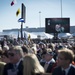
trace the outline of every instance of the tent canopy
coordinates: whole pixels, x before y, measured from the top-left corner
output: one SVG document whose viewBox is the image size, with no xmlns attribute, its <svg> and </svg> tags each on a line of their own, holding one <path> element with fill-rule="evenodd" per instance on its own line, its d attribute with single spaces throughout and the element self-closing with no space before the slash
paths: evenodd
<svg viewBox="0 0 75 75">
<path fill-rule="evenodd" d="M 32 39 L 36 39 L 37 37 L 38 36 L 32 33 L 30 33 L 26 31 L 22 32 L 25 34 L 26 38 L 28 38 L 30 34 L 30 38 Z"/>
<path fill-rule="evenodd" d="M 40 37 L 40 39 L 52 39 L 54 36 L 50 34 L 43 32 L 35 32 L 33 33 Z"/>
<path fill-rule="evenodd" d="M 51 34 L 50 34 L 43 32 L 32 32 L 32 33 L 25 31 L 23 31 L 23 37 L 28 38 L 29 34 L 31 39 L 35 39 L 39 37 L 37 36 L 40 36 L 40 39 L 52 39 L 54 36 Z M 12 31 L 7 33 L 5 32 L 1 32 L 0 35 L 8 35 L 14 38 L 18 38 L 18 36 L 21 37 L 21 32 L 19 31 Z"/>
<path fill-rule="evenodd" d="M 72 34 L 68 33 L 59 33 L 58 36 L 58 38 L 68 38 L 72 37 Z"/>
</svg>

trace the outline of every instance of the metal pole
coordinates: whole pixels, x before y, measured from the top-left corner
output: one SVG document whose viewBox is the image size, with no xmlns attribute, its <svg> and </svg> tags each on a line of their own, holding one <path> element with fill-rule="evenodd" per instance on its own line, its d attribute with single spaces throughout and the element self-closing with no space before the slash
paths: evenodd
<svg viewBox="0 0 75 75">
<path fill-rule="evenodd" d="M 23 38 L 23 22 L 21 22 L 21 41 Z"/>
<path fill-rule="evenodd" d="M 61 8 L 61 19 L 62 17 L 62 0 L 60 0 Z"/>
<path fill-rule="evenodd" d="M 39 23 L 41 29 L 41 11 L 39 11 Z"/>
</svg>

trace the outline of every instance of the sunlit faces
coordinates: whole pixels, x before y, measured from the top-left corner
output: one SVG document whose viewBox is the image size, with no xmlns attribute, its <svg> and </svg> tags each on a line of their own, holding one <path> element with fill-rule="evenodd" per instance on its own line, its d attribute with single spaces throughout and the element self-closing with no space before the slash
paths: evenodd
<svg viewBox="0 0 75 75">
<path fill-rule="evenodd" d="M 8 53 L 10 61 L 12 62 L 10 63 L 16 63 L 19 59 L 18 60 L 19 54 L 14 51 L 12 53 L 12 51 Z"/>
<path fill-rule="evenodd" d="M 58 56 L 57 60 L 58 64 L 56 65 L 61 66 L 63 66 L 61 67 L 66 66 L 67 62 L 67 61 L 63 55 L 59 53 Z"/>
</svg>

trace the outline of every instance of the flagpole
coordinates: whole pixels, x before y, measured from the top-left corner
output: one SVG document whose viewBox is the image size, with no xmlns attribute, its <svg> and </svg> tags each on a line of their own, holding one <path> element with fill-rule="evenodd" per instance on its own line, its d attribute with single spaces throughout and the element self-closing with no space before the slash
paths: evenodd
<svg viewBox="0 0 75 75">
<path fill-rule="evenodd" d="M 23 39 L 23 22 L 21 22 L 21 39 Z"/>
</svg>

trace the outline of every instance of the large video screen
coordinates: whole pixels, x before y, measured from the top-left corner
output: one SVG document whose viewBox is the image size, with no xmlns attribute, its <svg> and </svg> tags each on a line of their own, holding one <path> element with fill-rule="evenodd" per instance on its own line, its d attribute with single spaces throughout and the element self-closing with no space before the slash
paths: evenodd
<svg viewBox="0 0 75 75">
<path fill-rule="evenodd" d="M 70 18 L 45 18 L 45 32 L 48 33 L 69 33 L 70 31 Z"/>
</svg>

